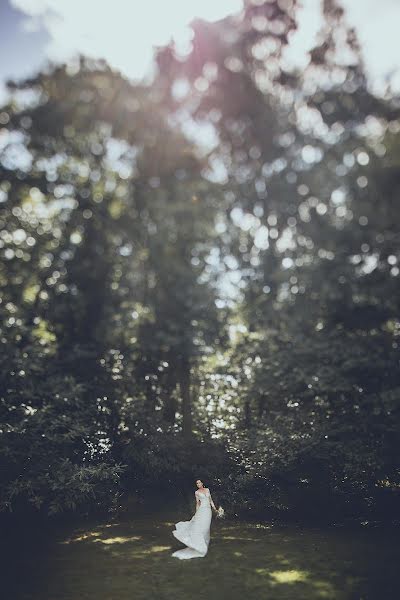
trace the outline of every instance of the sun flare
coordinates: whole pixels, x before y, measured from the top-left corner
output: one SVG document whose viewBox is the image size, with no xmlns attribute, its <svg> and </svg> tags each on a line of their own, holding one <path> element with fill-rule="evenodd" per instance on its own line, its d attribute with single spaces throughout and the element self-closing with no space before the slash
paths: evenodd
<svg viewBox="0 0 400 600">
<path fill-rule="evenodd" d="M 26 29 L 30 31 L 41 28 L 47 29 L 50 39 L 46 54 L 54 60 L 67 60 L 78 53 L 97 58 L 104 58 L 114 67 L 119 69 L 129 77 L 142 77 L 147 73 L 151 65 L 154 46 L 159 46 L 169 43 L 172 38 L 183 51 L 190 48 L 191 29 L 188 25 L 196 17 L 214 21 L 241 10 L 243 0 L 204 0 L 200 3 L 193 0 L 173 0 L 142 3 L 135 0 L 116 0 L 109 2 L 70 0 L 12 0 L 13 5 L 27 14 Z"/>
</svg>

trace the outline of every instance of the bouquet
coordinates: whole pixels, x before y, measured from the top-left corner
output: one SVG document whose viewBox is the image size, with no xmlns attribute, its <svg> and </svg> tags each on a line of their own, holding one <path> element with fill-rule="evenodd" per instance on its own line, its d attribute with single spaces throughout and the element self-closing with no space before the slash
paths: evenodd
<svg viewBox="0 0 400 600">
<path fill-rule="evenodd" d="M 218 509 L 216 514 L 217 518 L 223 518 L 225 514 L 225 512 L 221 505 Z"/>
</svg>

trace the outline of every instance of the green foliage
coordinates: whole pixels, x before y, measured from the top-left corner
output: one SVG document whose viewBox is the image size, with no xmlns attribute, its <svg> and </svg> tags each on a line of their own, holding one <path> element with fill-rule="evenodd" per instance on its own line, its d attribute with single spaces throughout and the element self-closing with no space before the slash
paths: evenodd
<svg viewBox="0 0 400 600">
<path fill-rule="evenodd" d="M 172 46 L 157 50 L 157 74 L 150 84 L 132 84 L 103 63 L 82 58 L 77 70 L 63 64 L 24 82 L 10 84 L 11 101 L 1 109 L 0 194 L 1 387 L 0 392 L 2 509 L 24 508 L 30 504 L 51 513 L 109 503 L 125 490 L 141 489 L 154 494 L 162 483 L 185 489 L 199 475 L 219 490 L 228 485 L 232 511 L 263 512 L 270 510 L 308 514 L 311 496 L 318 497 L 321 512 L 334 516 L 381 508 L 382 490 L 399 490 L 399 395 L 399 205 L 400 117 L 397 98 L 374 96 L 369 89 L 356 39 L 336 2 L 325 2 L 321 40 L 303 71 L 289 70 L 283 55 L 297 19 L 295 2 L 247 2 L 241 14 L 215 23 L 195 22 L 192 52 L 179 58 Z M 217 141 L 208 151 L 188 135 L 206 123 Z M 183 81 L 190 91 L 186 96 L 175 92 Z M 342 45 L 347 49 L 348 63 L 341 59 Z"/>
<path fill-rule="evenodd" d="M 62 368 L 57 372 L 52 359 L 38 347 L 31 344 L 22 355 L 17 356 L 10 367 L 11 357 L 7 355 L 7 365 L 3 364 L 3 369 L 10 369 L 10 380 L 7 385 L 7 397 L 3 399 L 1 410 L 2 430 L 0 438 L 0 460 L 2 476 L 1 510 L 26 510 L 30 507 L 52 514 L 73 510 L 84 510 L 98 506 L 109 507 L 119 487 L 119 479 L 124 467 L 110 459 L 108 453 L 110 444 L 107 435 L 107 426 L 100 411 L 101 407 L 96 398 L 87 393 L 87 385 L 76 381 L 72 376 L 62 375 Z"/>
</svg>

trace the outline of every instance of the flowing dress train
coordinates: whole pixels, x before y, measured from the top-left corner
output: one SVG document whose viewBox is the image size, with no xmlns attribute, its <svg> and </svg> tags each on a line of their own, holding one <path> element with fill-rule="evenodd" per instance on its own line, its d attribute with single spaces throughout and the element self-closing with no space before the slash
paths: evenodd
<svg viewBox="0 0 400 600">
<path fill-rule="evenodd" d="M 175 530 L 171 532 L 179 541 L 186 545 L 186 548 L 174 552 L 171 556 L 181 559 L 189 559 L 199 557 L 204 557 L 207 553 L 210 540 L 210 529 L 212 514 L 211 503 L 211 494 L 207 488 L 206 492 L 200 492 L 198 489 L 195 493 L 195 497 L 199 499 L 200 504 L 190 521 L 182 521 L 175 524 Z"/>
</svg>

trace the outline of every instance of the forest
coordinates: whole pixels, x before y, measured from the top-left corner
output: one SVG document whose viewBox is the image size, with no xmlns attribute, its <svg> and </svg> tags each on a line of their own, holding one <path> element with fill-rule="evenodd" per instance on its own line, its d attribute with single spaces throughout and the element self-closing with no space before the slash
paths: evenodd
<svg viewBox="0 0 400 600">
<path fill-rule="evenodd" d="M 296 2 L 285 0 L 245 2 L 242 12 L 214 22 L 195 19 L 190 50 L 183 54 L 172 43 L 156 49 L 154 78 L 132 81 L 104 61 L 81 56 L 69 64 L 53 64 L 24 80 L 8 81 L 9 99 L 0 109 L 0 518 L 59 519 L 104 513 L 119 514 L 128 506 L 157 508 L 191 504 L 195 480 L 201 477 L 232 520 L 275 519 L 286 522 L 341 523 L 391 521 L 398 510 L 400 483 L 400 373 L 399 369 L 400 319 L 399 273 L 400 247 L 400 99 L 389 87 L 381 96 L 371 91 L 357 37 L 338 2 L 324 0 L 324 23 L 305 69 L 292 69 L 285 55 L 291 35 L 296 29 Z"/>
</svg>

